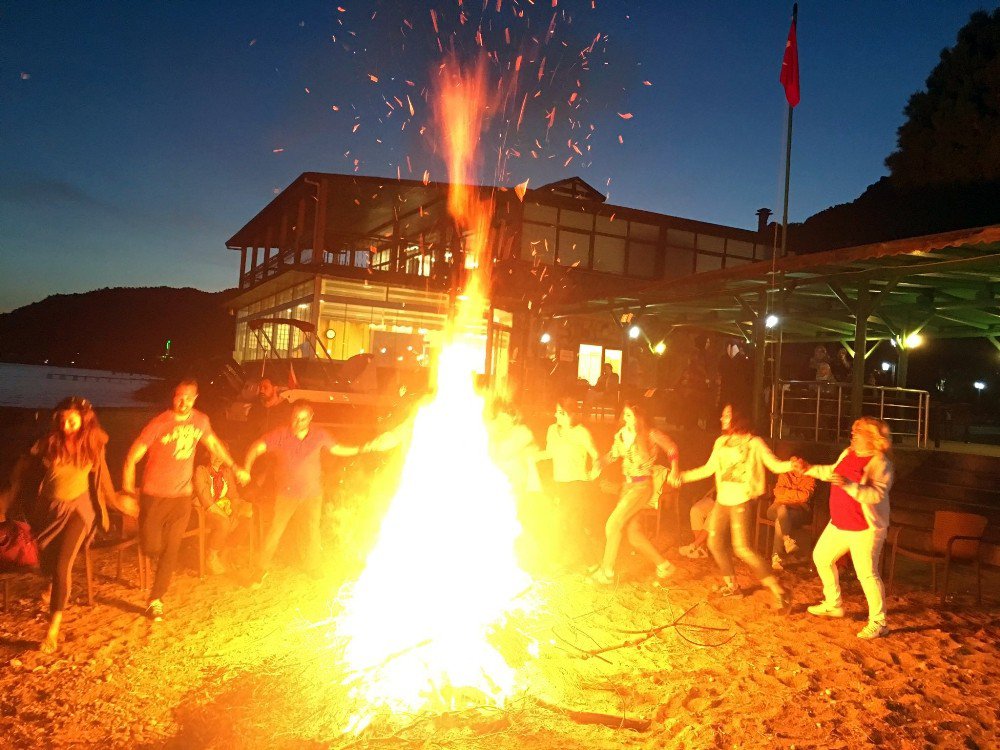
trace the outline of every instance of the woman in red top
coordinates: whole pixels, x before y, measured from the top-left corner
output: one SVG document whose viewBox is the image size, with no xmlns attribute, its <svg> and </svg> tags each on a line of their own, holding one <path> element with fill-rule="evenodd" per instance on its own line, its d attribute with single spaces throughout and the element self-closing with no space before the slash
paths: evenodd
<svg viewBox="0 0 1000 750">
<path fill-rule="evenodd" d="M 889 495 L 894 475 L 891 450 L 892 442 L 890 429 L 883 421 L 870 417 L 862 417 L 853 423 L 851 443 L 834 464 L 823 466 L 811 466 L 800 458 L 792 459 L 796 470 L 830 483 L 830 507 L 831 519 L 814 548 L 813 559 L 824 588 L 824 602 L 808 608 L 809 613 L 818 616 L 839 618 L 844 615 L 836 560 L 849 552 L 867 600 L 869 611 L 868 623 L 858 634 L 858 638 L 871 639 L 887 634 L 884 589 L 878 571 L 878 563 L 886 536 L 889 520 Z"/>
</svg>

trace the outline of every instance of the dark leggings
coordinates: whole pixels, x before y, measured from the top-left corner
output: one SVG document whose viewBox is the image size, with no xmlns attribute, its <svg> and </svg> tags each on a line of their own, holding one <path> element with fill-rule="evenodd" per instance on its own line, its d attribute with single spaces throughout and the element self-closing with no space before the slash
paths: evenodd
<svg viewBox="0 0 1000 750">
<path fill-rule="evenodd" d="M 50 615 L 63 611 L 67 606 L 71 591 L 71 573 L 77 555 L 89 533 L 91 525 L 84 519 L 74 513 L 67 521 L 59 535 L 54 541 L 57 550 L 52 562 L 51 574 L 52 580 L 52 587 L 50 599 Z"/>
<path fill-rule="evenodd" d="M 144 554 L 157 562 L 155 576 L 149 596 L 150 600 L 161 599 L 167 590 L 176 565 L 180 544 L 187 527 L 192 509 L 192 497 L 165 498 L 143 495 L 141 499 L 139 524 L 141 545 Z"/>
<path fill-rule="evenodd" d="M 727 506 L 716 502 L 708 521 L 708 546 L 723 576 L 730 577 L 734 575 L 733 563 L 725 536 L 725 532 L 729 527 L 732 540 L 732 549 L 736 556 L 749 566 L 756 577 L 760 580 L 773 575 L 760 557 L 749 545 L 749 524 L 752 520 L 750 509 L 753 503 L 749 502 L 734 506 Z"/>
</svg>

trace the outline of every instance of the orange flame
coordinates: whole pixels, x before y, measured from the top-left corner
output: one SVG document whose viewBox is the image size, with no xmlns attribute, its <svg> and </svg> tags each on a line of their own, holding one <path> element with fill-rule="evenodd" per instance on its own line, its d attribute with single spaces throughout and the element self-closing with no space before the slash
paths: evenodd
<svg viewBox="0 0 1000 750">
<path fill-rule="evenodd" d="M 350 638 L 343 655 L 354 676 L 352 695 L 363 705 L 353 716 L 349 730 L 360 731 L 382 710 L 397 712 L 456 709 L 465 705 L 502 704 L 518 690 L 516 674 L 488 640 L 531 580 L 517 564 L 513 545 L 520 531 L 510 479 L 491 461 L 482 397 L 475 389 L 473 373 L 482 369 L 485 357 L 482 334 L 488 302 L 490 204 L 475 186 L 476 148 L 488 108 L 485 67 L 482 60 L 468 73 L 451 60 L 442 65 L 434 116 L 442 136 L 451 185 L 448 206 L 465 243 L 467 279 L 438 362 L 436 396 L 417 413 L 399 489 L 382 522 L 379 538 L 360 577 L 346 595 L 337 631 Z"/>
</svg>

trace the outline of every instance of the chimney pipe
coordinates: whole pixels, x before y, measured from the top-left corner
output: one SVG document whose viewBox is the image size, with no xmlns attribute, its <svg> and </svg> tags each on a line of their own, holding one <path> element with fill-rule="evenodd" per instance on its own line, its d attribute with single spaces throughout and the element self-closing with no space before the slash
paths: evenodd
<svg viewBox="0 0 1000 750">
<path fill-rule="evenodd" d="M 763 235 L 767 228 L 769 219 L 773 212 L 768 208 L 764 207 L 757 210 L 756 214 L 758 218 L 758 222 L 757 233 Z"/>
</svg>

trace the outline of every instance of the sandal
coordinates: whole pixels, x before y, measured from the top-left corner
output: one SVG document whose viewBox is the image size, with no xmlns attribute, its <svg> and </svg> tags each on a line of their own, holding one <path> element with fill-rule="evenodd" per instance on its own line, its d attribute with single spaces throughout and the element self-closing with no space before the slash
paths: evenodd
<svg viewBox="0 0 1000 750">
<path fill-rule="evenodd" d="M 743 591 L 738 585 L 724 583 L 713 588 L 713 592 L 719 596 L 724 597 L 731 597 L 735 598 L 743 596 Z"/>
<path fill-rule="evenodd" d="M 601 585 L 611 585 L 615 583 L 615 579 L 614 575 L 609 576 L 604 570 L 599 567 L 590 575 L 590 580 L 595 583 Z"/>
</svg>

